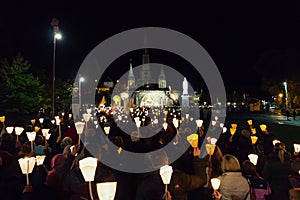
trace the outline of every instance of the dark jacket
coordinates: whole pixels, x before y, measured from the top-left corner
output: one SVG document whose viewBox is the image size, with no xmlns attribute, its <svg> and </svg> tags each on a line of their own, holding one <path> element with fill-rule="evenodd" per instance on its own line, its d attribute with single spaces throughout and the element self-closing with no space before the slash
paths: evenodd
<svg viewBox="0 0 300 200">
<path fill-rule="evenodd" d="M 170 191 L 173 200 L 188 200 L 188 192 L 189 192 L 206 184 L 207 178 L 205 170 L 206 164 L 206 160 L 198 158 L 199 157 L 194 157 L 193 161 L 194 167 L 194 175 L 188 174 L 180 170 L 174 169 L 171 180 L 170 185 L 168 185 L 168 191 Z M 148 173 L 141 175 L 139 180 L 137 184 L 138 186 L 137 191 L 136 200 L 155 200 L 162 199 L 164 192 L 165 187 L 163 183 L 158 170 L 153 172 Z"/>
<path fill-rule="evenodd" d="M 271 194 L 271 199 L 274 200 L 288 200 L 289 196 L 288 192 L 291 187 L 291 186 L 288 179 L 289 175 L 291 172 L 291 163 L 289 159 L 288 158 L 282 163 L 275 153 L 271 153 L 268 157 L 261 174 L 264 179 L 268 182 L 271 188 L 272 193 Z M 285 157 L 289 157 L 288 155 Z"/>
</svg>

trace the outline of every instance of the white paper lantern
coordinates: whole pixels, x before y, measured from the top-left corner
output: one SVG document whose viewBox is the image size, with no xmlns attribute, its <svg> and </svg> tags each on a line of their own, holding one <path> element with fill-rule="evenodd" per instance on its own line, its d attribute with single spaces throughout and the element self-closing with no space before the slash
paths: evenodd
<svg viewBox="0 0 300 200">
<path fill-rule="evenodd" d="M 42 133 L 45 138 L 48 134 L 50 129 L 42 129 Z"/>
<path fill-rule="evenodd" d="M 216 144 L 217 140 L 216 138 L 211 138 L 211 144 Z"/>
<path fill-rule="evenodd" d="M 173 172 L 172 166 L 166 165 L 165 165 L 161 167 L 160 170 L 160 175 L 162 179 L 164 184 L 170 184 L 171 177 Z"/>
<path fill-rule="evenodd" d="M 203 120 L 197 119 L 196 121 L 197 127 L 201 127 L 203 123 Z"/>
<path fill-rule="evenodd" d="M 164 122 L 163 125 L 164 130 L 166 131 L 168 126 L 168 123 Z"/>
<path fill-rule="evenodd" d="M 34 131 L 32 132 L 26 132 L 28 140 L 31 142 L 35 140 L 36 134 L 36 132 Z"/>
<path fill-rule="evenodd" d="M 253 163 L 255 166 L 257 164 L 258 156 L 259 155 L 253 154 L 249 154 L 248 157 L 251 163 Z"/>
<path fill-rule="evenodd" d="M 76 129 L 78 134 L 80 135 L 84 132 L 83 131 L 85 124 L 84 122 L 76 122 L 75 125 Z"/>
<path fill-rule="evenodd" d="M 87 108 L 87 110 L 86 108 L 87 114 L 91 114 L 92 109 L 91 108 Z"/>
<path fill-rule="evenodd" d="M 212 120 L 211 122 L 213 127 L 214 126 L 216 125 L 216 121 Z"/>
<path fill-rule="evenodd" d="M 15 127 L 6 127 L 6 131 L 10 134 L 13 132 L 14 128 Z"/>
<path fill-rule="evenodd" d="M 276 139 L 274 140 L 273 141 L 273 145 L 274 147 L 276 143 L 280 143 L 280 141 Z"/>
<path fill-rule="evenodd" d="M 109 126 L 105 126 L 104 129 L 106 135 L 108 135 L 110 131 L 110 127 Z"/>
<path fill-rule="evenodd" d="M 172 121 L 176 129 L 179 127 L 179 120 L 175 118 L 174 117 Z"/>
<path fill-rule="evenodd" d="M 15 127 L 15 132 L 17 136 L 20 135 L 21 135 L 21 134 L 24 130 L 24 128 L 22 127 Z"/>
<path fill-rule="evenodd" d="M 115 195 L 117 186 L 117 182 L 105 182 L 103 183 L 98 183 L 96 184 L 97 188 L 97 190 L 98 196 L 100 200 L 114 200 Z"/>
<path fill-rule="evenodd" d="M 97 159 L 92 157 L 88 157 L 79 161 L 79 167 L 86 182 L 94 181 L 94 178 L 97 165 Z"/>
<path fill-rule="evenodd" d="M 28 158 L 20 158 L 18 161 L 21 168 L 23 174 L 27 174 L 32 173 L 33 169 L 35 165 L 36 159 L 35 161 L 35 157 L 32 157 Z"/>
<path fill-rule="evenodd" d="M 300 150 L 300 144 L 294 144 L 294 151 L 298 153 Z"/>
<path fill-rule="evenodd" d="M 221 182 L 220 179 L 216 178 L 212 178 L 211 180 L 211 184 L 214 190 L 218 190 Z"/>
<path fill-rule="evenodd" d="M 44 118 L 39 118 L 39 121 L 42 125 L 44 121 Z"/>
<path fill-rule="evenodd" d="M 47 134 L 45 138 L 47 140 L 49 140 L 51 135 L 52 134 Z"/>
<path fill-rule="evenodd" d="M 88 113 L 84 113 L 83 116 L 85 122 L 88 122 L 90 119 L 92 115 Z"/>
<path fill-rule="evenodd" d="M 60 125 L 61 120 L 60 120 L 59 116 L 55 116 L 55 119 L 56 125 Z"/>
<path fill-rule="evenodd" d="M 46 156 L 44 155 L 37 155 L 36 158 L 36 162 L 37 166 L 42 165 L 43 165 L 43 163 L 45 159 Z"/>
</svg>

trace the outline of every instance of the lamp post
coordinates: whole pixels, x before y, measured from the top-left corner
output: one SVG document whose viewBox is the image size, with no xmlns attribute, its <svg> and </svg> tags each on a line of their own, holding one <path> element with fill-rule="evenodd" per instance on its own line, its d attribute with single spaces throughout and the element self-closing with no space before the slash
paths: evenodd
<svg viewBox="0 0 300 200">
<path fill-rule="evenodd" d="M 284 81 L 283 84 L 285 92 L 285 109 L 288 110 L 289 108 L 289 101 L 288 90 L 288 86 L 287 81 Z"/>
<path fill-rule="evenodd" d="M 57 39 L 61 39 L 61 34 L 59 33 L 59 29 L 58 25 L 59 21 L 57 18 L 53 18 L 51 22 L 51 24 L 53 28 L 54 35 L 53 46 L 53 61 L 52 72 L 53 70 L 52 79 L 52 118 L 54 118 L 55 112 L 55 80 L 55 67 L 56 69 L 55 62 L 55 57 L 56 45 L 56 41 Z"/>
<path fill-rule="evenodd" d="M 80 77 L 79 80 L 79 91 L 78 89 L 79 93 L 79 108 L 80 110 L 82 105 L 81 104 L 81 82 L 84 82 L 85 81 L 84 77 Z"/>
</svg>

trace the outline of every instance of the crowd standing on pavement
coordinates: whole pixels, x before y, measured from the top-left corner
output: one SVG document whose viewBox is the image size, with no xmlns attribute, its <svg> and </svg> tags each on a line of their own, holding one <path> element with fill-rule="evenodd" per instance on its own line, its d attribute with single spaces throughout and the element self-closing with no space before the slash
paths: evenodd
<svg viewBox="0 0 300 200">
<path fill-rule="evenodd" d="M 90 190 L 79 168 L 79 161 L 88 157 L 97 157 L 97 167 L 94 180 L 92 184 L 92 191 L 94 199 L 98 199 L 95 183 L 117 181 L 115 200 L 158 200 L 162 199 L 171 200 L 226 199 L 241 200 L 248 199 L 257 200 L 270 199 L 275 200 L 300 199 L 300 156 L 297 151 L 291 153 L 286 150 L 285 144 L 279 141 L 269 128 L 255 130 L 251 122 L 248 128 L 239 129 L 230 127 L 226 130 L 222 127 L 213 126 L 211 131 L 219 132 L 220 136 L 214 145 L 214 151 L 203 157 L 199 157 L 201 144 L 211 143 L 211 138 L 207 138 L 204 129 L 205 123 L 196 130 L 190 130 L 185 126 L 185 122 L 181 122 L 179 132 L 172 122 L 173 115 L 166 118 L 167 128 L 154 127 L 159 133 L 149 139 L 132 137 L 120 134 L 120 130 L 116 128 L 119 124 L 113 124 L 105 112 L 100 112 L 96 115 L 100 126 L 93 130 L 94 122 L 90 119 L 86 125 L 84 133 L 79 137 L 73 118 L 60 115 L 60 126 L 50 122 L 50 118 L 38 125 L 38 118 L 30 125 L 26 126 L 22 134 L 18 137 L 6 130 L 3 121 L 2 125 L 0 143 L 0 200 L 36 199 L 90 199 Z M 119 171 L 101 162 L 101 158 L 105 155 L 115 156 L 111 151 L 111 144 L 106 141 L 110 140 L 121 149 L 133 150 L 137 152 L 149 152 L 167 145 L 175 136 L 178 143 L 188 143 L 184 134 L 189 134 L 194 131 L 198 136 L 198 146 L 189 146 L 177 160 L 170 163 L 167 154 L 153 155 L 146 157 L 156 170 L 145 173 L 131 173 Z M 35 166 L 29 176 L 30 184 L 26 184 L 26 177 L 22 172 L 18 162 L 19 158 L 34 157 L 38 155 L 46 155 L 43 165 Z M 173 173 L 167 192 L 160 176 L 158 169 L 165 165 L 173 166 Z M 103 128 L 109 124 L 111 129 L 109 134 L 99 137 L 100 142 L 94 138 L 98 135 L 97 128 Z M 29 131 L 36 131 L 36 139 L 31 143 L 25 133 Z M 218 189 L 213 189 L 211 182 L 215 177 L 221 181 Z M 42 128 L 50 128 L 51 137 L 47 139 L 43 136 Z M 249 153 L 258 155 L 257 163 L 250 162 Z M 254 143 L 253 136 L 257 137 Z M 42 127 L 38 130 L 34 127 Z M 116 155 L 123 153 L 119 151 Z"/>
</svg>

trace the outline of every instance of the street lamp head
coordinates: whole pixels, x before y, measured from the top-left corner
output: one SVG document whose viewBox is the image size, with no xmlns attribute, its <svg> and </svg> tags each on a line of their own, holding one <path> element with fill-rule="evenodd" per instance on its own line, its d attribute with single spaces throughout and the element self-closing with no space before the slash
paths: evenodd
<svg viewBox="0 0 300 200">
<path fill-rule="evenodd" d="M 55 36 L 53 36 L 57 39 L 61 39 L 62 37 L 63 36 L 59 33 L 55 33 Z"/>
<path fill-rule="evenodd" d="M 79 82 L 84 82 L 85 81 L 84 77 L 80 77 Z"/>
</svg>

